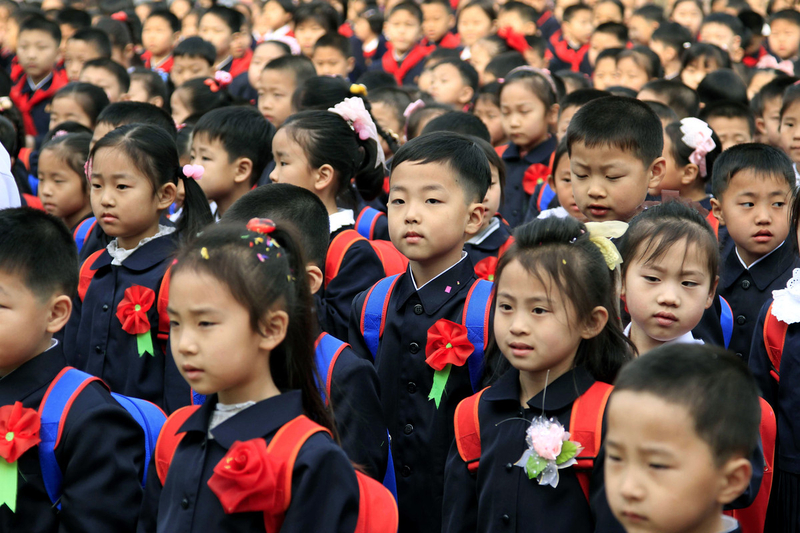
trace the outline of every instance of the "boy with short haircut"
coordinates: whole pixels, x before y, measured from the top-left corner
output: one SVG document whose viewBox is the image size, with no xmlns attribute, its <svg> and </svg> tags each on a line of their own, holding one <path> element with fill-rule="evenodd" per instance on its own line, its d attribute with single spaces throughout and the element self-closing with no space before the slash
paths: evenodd
<svg viewBox="0 0 800 533">
<path fill-rule="evenodd" d="M 21 23 L 17 41 L 17 57 L 24 73 L 10 90 L 10 97 L 23 116 L 26 136 L 43 136 L 49 129 L 50 116 L 47 110 L 54 94 L 68 82 L 65 72 L 56 68 L 59 44 L 61 39 L 60 31 L 57 24 L 39 15 L 31 15 Z"/>
<path fill-rule="evenodd" d="M 313 47 L 317 40 L 325 34 L 337 32 L 339 25 L 339 16 L 335 9 L 328 3 L 323 1 L 313 1 L 309 3 L 301 4 L 294 13 L 294 35 L 301 49 L 302 54 L 310 58 L 313 53 Z"/>
<path fill-rule="evenodd" d="M 664 21 L 664 15 L 662 7 L 655 5 L 645 5 L 635 10 L 629 21 L 630 34 L 630 38 L 633 43 L 645 46 L 648 46 L 654 32 Z"/>
<path fill-rule="evenodd" d="M 681 57 L 683 53 L 692 43 L 692 36 L 688 29 L 681 25 L 675 22 L 664 22 L 653 32 L 648 45 L 653 52 L 658 56 L 664 71 L 664 79 L 673 79 L 679 76 L 681 68 Z"/>
<path fill-rule="evenodd" d="M 214 77 L 214 71 L 213 66 L 216 60 L 216 51 L 213 44 L 194 35 L 182 41 L 172 50 L 172 64 L 169 76 L 176 88 L 191 79 L 203 77 Z"/>
<path fill-rule="evenodd" d="M 460 47 L 460 40 L 458 36 L 452 32 L 456 24 L 456 19 L 449 0 L 423 0 L 421 7 L 423 15 L 422 28 L 423 37 L 422 44 L 424 46 L 434 45 L 439 47 L 455 49 Z"/>
<path fill-rule="evenodd" d="M 307 80 L 317 75 L 311 60 L 304 56 L 283 56 L 270 61 L 261 73 L 258 88 L 258 101 L 257 106 L 259 111 L 276 129 L 293 113 L 292 98 L 294 91 Z"/>
<path fill-rule="evenodd" d="M 436 48 L 432 45 L 425 46 L 419 42 L 422 36 L 423 13 L 419 6 L 413 1 L 404 1 L 394 6 L 386 19 L 384 27 L 387 40 L 387 50 L 384 54 L 380 64 L 374 63 L 372 68 L 381 68 L 386 72 L 394 75 L 398 85 L 415 84 L 423 70 L 425 57 Z"/>
<path fill-rule="evenodd" d="M 553 54 L 549 51 L 547 39 L 539 35 L 529 35 L 524 38 L 529 48 L 523 51 L 523 56 L 530 67 L 546 69 L 549 68 L 549 64 Z"/>
<path fill-rule="evenodd" d="M 6 469 L 4 505 L 0 506 L 0 531 L 106 531 L 133 532 L 136 528 L 142 494 L 141 483 L 144 465 L 144 436 L 141 428 L 113 398 L 102 382 L 91 382 L 77 394 L 63 417 L 63 428 L 53 456 L 56 462 L 48 471 L 62 473 L 60 493 L 54 493 L 56 502 L 49 496 L 43 479 L 47 466 L 40 462 L 41 449 L 53 428 L 40 426 L 39 408 L 52 382 L 67 366 L 62 346 L 53 338 L 66 324 L 72 308 L 72 298 L 78 286 L 78 257 L 72 236 L 60 220 L 43 212 L 25 208 L 0 210 L 0 304 L 3 310 L 0 331 L 0 419 L 4 429 L 6 445 L 0 453 Z M 34 434 L 27 438 L 26 430 Z"/>
<path fill-rule="evenodd" d="M 132 71 L 130 75 L 130 84 L 129 89 L 125 97 L 126 100 L 134 102 L 142 102 L 154 105 L 159 108 L 163 108 L 166 99 L 167 91 L 166 85 L 160 75 L 149 69 L 143 68 L 137 68 Z"/>
<path fill-rule="evenodd" d="M 89 83 L 97 86 L 103 89 L 108 97 L 110 103 L 114 103 L 120 101 L 125 94 L 128 93 L 130 86 L 130 76 L 124 67 L 110 59 L 102 58 L 98 58 L 85 63 L 78 81 Z"/>
<path fill-rule="evenodd" d="M 71 37 L 79 30 L 87 27 L 91 27 L 92 23 L 91 17 L 86 11 L 70 8 L 64 8 L 57 13 L 56 20 L 62 33 L 62 38 L 60 46 L 61 54 L 65 53 L 67 40 Z"/>
<path fill-rule="evenodd" d="M 735 16 L 725 13 L 712 13 L 704 18 L 698 38 L 700 41 L 718 46 L 728 53 L 733 64 L 740 64 L 744 56 L 743 42 L 745 35 L 745 28 L 742 22 Z"/>
<path fill-rule="evenodd" d="M 590 7 L 581 3 L 567 7 L 564 11 L 561 29 L 553 34 L 549 41 L 550 49 L 554 57 L 550 61 L 550 70 L 554 72 L 561 70 L 570 70 L 574 72 L 582 72 L 587 75 L 591 75 L 591 68 L 586 59 L 589 49 L 589 42 L 594 29 L 592 19 L 592 11 Z"/>
<path fill-rule="evenodd" d="M 721 226 L 725 225 L 733 245 L 723 250 L 718 291 L 730 304 L 735 319 L 729 349 L 747 362 L 754 330 L 760 308 L 775 290 L 784 288 L 794 269 L 800 265 L 789 239 L 789 208 L 795 192 L 795 175 L 792 162 L 782 151 L 766 145 L 756 144 L 743 144 L 726 149 L 715 161 L 712 176 L 712 209 Z"/>
<path fill-rule="evenodd" d="M 722 144 L 723 151 L 735 145 L 753 142 L 755 133 L 755 121 L 751 109 L 746 105 L 736 102 L 721 102 L 707 106 L 701 113 L 699 118 L 705 121 L 718 136 Z"/>
<path fill-rule="evenodd" d="M 623 24 L 611 22 L 607 22 L 602 24 L 596 28 L 592 34 L 589 44 L 589 51 L 587 56 L 590 64 L 594 65 L 598 55 L 603 51 L 608 49 L 625 48 L 628 43 L 628 28 Z"/>
<path fill-rule="evenodd" d="M 85 62 L 99 58 L 111 58 L 112 49 L 110 40 L 107 34 L 101 30 L 94 28 L 85 28 L 76 32 L 67 42 L 64 60 L 64 69 L 70 81 L 77 81 L 81 71 Z"/>
<path fill-rule="evenodd" d="M 594 89 L 580 89 L 568 94 L 561 100 L 559 108 L 557 124 L 557 137 L 560 142 L 566 134 L 570 122 L 579 109 L 591 101 L 604 97 L 610 96 L 607 92 Z"/>
<path fill-rule="evenodd" d="M 471 104 L 478 87 L 478 73 L 470 64 L 459 59 L 447 59 L 437 64 L 433 69 L 429 91 L 435 102 L 451 106 L 456 110 L 463 110 Z"/>
<path fill-rule="evenodd" d="M 217 216 L 223 215 L 232 204 L 253 188 L 272 158 L 271 144 L 275 129 L 263 119 L 259 112 L 251 107 L 234 106 L 213 110 L 202 116 L 193 129 L 191 148 L 191 164 L 204 166 L 205 171 L 199 183 L 209 201 L 217 203 Z"/>
<path fill-rule="evenodd" d="M 800 51 L 800 13 L 793 9 L 785 9 L 772 15 L 769 22 L 770 32 L 768 39 L 770 51 L 774 54 L 781 60 L 785 60 L 794 61 L 798 59 L 798 51 Z"/>
<path fill-rule="evenodd" d="M 647 195 L 648 188 L 656 188 L 663 178 L 666 170 L 665 160 L 662 156 L 663 146 L 663 131 L 660 119 L 644 102 L 631 98 L 619 96 L 611 96 L 591 101 L 582 107 L 573 117 L 568 127 L 566 136 L 573 178 L 572 186 L 576 202 L 581 212 L 591 221 L 599 222 L 615 220 L 627 222 L 639 211 Z M 614 122 L 615 128 L 608 128 L 608 124 Z"/>
<path fill-rule="evenodd" d="M 461 325 L 467 296 L 477 282 L 472 263 L 463 250 L 465 242 L 480 230 L 486 208 L 482 204 L 491 180 L 489 161 L 481 148 L 464 135 L 440 131 L 435 135 L 417 137 L 398 150 L 393 160 L 388 209 L 389 230 L 392 242 L 409 260 L 409 269 L 397 278 L 385 299 L 374 294 L 378 285 L 356 297 L 350 314 L 349 341 L 356 353 L 375 364 L 380 382 L 384 416 L 391 435 L 396 469 L 401 531 L 428 533 L 441 531 L 444 467 L 449 446 L 454 437 L 453 418 L 456 405 L 473 391 L 467 362 L 452 364 L 439 403 L 432 388 L 434 369 L 425 362 L 428 331 L 436 324 L 441 327 L 451 321 Z M 362 327 L 362 313 L 368 299 L 373 310 L 374 298 L 383 303 L 382 335 L 370 327 L 365 337 Z"/>
<path fill-rule="evenodd" d="M 108 105 L 98 116 L 92 139 L 92 146 L 101 138 L 111 131 L 124 125 L 135 123 L 144 123 L 163 128 L 167 133 L 173 137 L 177 135 L 175 124 L 170 115 L 163 109 L 148 103 L 128 101 Z"/>
<path fill-rule="evenodd" d="M 663 103 L 672 109 L 680 120 L 689 117 L 695 117 L 698 115 L 700 102 L 697 92 L 684 84 L 679 80 L 675 80 L 658 79 L 649 82 L 644 85 L 636 97 L 640 100 L 651 101 Z"/>
<path fill-rule="evenodd" d="M 354 68 L 355 64 L 355 60 L 353 57 L 350 42 L 347 38 L 338 33 L 328 33 L 319 38 L 314 46 L 311 58 L 318 76 L 337 76 L 348 80 Z"/>
<path fill-rule="evenodd" d="M 620 372 L 606 409 L 607 427 L 605 438 L 605 492 L 613 514 L 628 532 L 639 531 L 645 522 L 649 530 L 676 533 L 691 531 L 699 533 L 717 533 L 742 531 L 735 519 L 722 515 L 723 506 L 732 502 L 746 490 L 752 475 L 750 457 L 758 446 L 761 412 L 755 380 L 745 366 L 734 357 L 720 349 L 706 346 L 677 344 L 660 347 L 626 365 Z M 653 475 L 655 467 L 660 475 Z"/>
<path fill-rule="evenodd" d="M 750 104 L 755 120 L 758 140 L 772 146 L 780 147 L 780 112 L 783 100 L 783 91 L 799 80 L 794 77 L 785 76 L 775 78 L 764 86 L 752 99 Z"/>
<path fill-rule="evenodd" d="M 537 31 L 536 21 L 538 16 L 534 8 L 524 3 L 512 0 L 503 5 L 498 13 L 497 22 L 498 28 L 509 28 L 515 32 L 524 35 L 535 35 Z"/>
<path fill-rule="evenodd" d="M 165 9 L 159 9 L 151 12 L 142 26 L 142 44 L 145 49 L 142 58 L 145 67 L 169 74 L 173 66 L 172 52 L 180 38 L 181 22 L 173 13 Z"/>
</svg>

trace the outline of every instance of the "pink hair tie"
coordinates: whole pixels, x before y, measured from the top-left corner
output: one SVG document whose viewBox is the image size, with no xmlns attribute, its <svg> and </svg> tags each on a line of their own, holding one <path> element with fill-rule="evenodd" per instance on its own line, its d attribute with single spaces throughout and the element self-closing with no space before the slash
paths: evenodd
<svg viewBox="0 0 800 533">
<path fill-rule="evenodd" d="M 218 83 L 221 88 L 225 88 L 231 83 L 233 79 L 232 75 L 228 72 L 224 71 L 216 71 L 214 76 L 214 80 Z"/>
<path fill-rule="evenodd" d="M 786 60 L 779 62 L 773 55 L 765 55 L 759 59 L 756 65 L 756 69 L 773 69 L 781 71 L 790 76 L 794 76 L 795 71 L 793 62 Z"/>
<path fill-rule="evenodd" d="M 707 177 L 706 155 L 717 147 L 712 137 L 713 132 L 706 122 L 693 117 L 687 117 L 680 121 L 680 130 L 682 135 L 681 141 L 689 147 L 695 149 L 688 158 L 691 163 L 695 164 L 701 177 Z"/>
<path fill-rule="evenodd" d="M 109 17 L 112 19 L 120 22 L 127 23 L 128 21 L 128 14 L 123 11 L 119 11 L 114 13 Z"/>
<path fill-rule="evenodd" d="M 193 165 L 187 164 L 182 167 L 182 172 L 187 178 L 191 178 L 196 180 L 200 180 L 204 173 L 204 167 L 200 165 Z"/>
<path fill-rule="evenodd" d="M 69 133 L 65 130 L 58 130 L 53 134 L 52 138 L 57 138 L 68 134 Z"/>
</svg>

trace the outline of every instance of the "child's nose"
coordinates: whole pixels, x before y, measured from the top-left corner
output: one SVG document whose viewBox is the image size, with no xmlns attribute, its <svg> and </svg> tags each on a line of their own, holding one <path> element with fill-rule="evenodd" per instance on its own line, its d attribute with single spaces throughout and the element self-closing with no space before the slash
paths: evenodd
<svg viewBox="0 0 800 533">
<path fill-rule="evenodd" d="M 626 468 L 620 475 L 621 477 L 619 485 L 620 494 L 627 500 L 639 500 L 643 498 L 644 494 L 644 489 L 636 473 L 630 468 Z"/>
</svg>

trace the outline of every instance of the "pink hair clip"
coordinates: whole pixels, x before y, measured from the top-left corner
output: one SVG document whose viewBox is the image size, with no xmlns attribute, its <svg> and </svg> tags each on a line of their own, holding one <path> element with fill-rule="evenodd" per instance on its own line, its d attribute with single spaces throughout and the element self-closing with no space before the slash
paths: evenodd
<svg viewBox="0 0 800 533">
<path fill-rule="evenodd" d="M 112 19 L 120 22 L 127 23 L 128 21 L 128 14 L 123 11 L 119 11 L 114 13 L 109 17 Z"/>
<path fill-rule="evenodd" d="M 246 228 L 250 231 L 261 234 L 266 235 L 275 231 L 276 227 L 275 223 L 271 219 L 263 218 L 253 218 L 247 223 Z"/>
<path fill-rule="evenodd" d="M 513 74 L 519 72 L 529 72 L 537 74 L 543 77 L 556 95 L 558 92 L 554 81 L 553 80 L 551 72 L 547 69 L 543 69 L 527 66 L 521 66 L 513 69 L 509 72 L 504 81 L 507 81 L 509 77 Z"/>
<path fill-rule="evenodd" d="M 92 172 L 92 158 L 88 158 L 84 165 L 84 168 L 86 179 L 90 181 L 91 180 Z"/>
<path fill-rule="evenodd" d="M 204 167 L 200 165 L 195 165 L 187 164 L 182 167 L 182 172 L 187 178 L 191 178 L 196 180 L 200 180 L 204 173 Z"/>
<path fill-rule="evenodd" d="M 215 93 L 218 92 L 220 87 L 214 79 L 209 78 L 204 80 L 204 84 L 209 87 L 210 91 Z"/>
<path fill-rule="evenodd" d="M 214 76 L 214 80 L 218 83 L 221 88 L 226 88 L 232 81 L 233 77 L 229 72 L 223 71 L 216 71 Z"/>
</svg>

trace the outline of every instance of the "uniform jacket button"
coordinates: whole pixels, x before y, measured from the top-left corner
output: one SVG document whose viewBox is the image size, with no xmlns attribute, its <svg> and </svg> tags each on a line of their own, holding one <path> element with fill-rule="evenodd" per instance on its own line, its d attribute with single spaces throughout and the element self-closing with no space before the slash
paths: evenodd
<svg viewBox="0 0 800 533">
<path fill-rule="evenodd" d="M 418 353 L 420 349 L 420 345 L 416 342 L 412 342 L 411 344 L 410 342 L 409 349 L 410 353 L 414 354 Z"/>
</svg>

